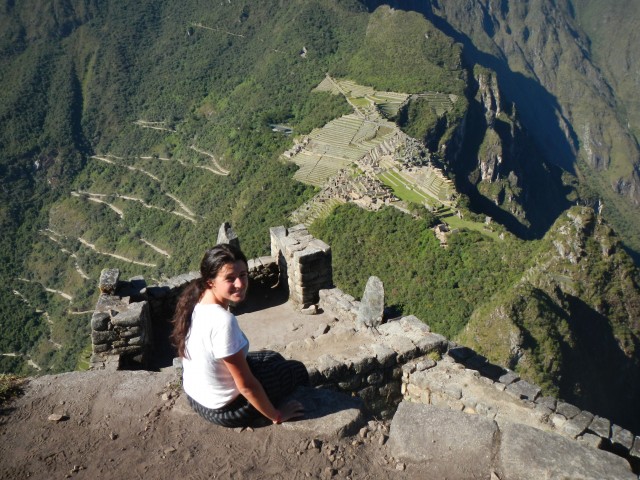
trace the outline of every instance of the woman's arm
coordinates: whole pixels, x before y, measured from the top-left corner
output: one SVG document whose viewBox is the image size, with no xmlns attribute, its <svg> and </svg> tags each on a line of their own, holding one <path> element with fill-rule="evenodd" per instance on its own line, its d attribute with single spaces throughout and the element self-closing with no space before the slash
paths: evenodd
<svg viewBox="0 0 640 480">
<path fill-rule="evenodd" d="M 251 371 L 242 350 L 234 354 L 223 359 L 233 378 L 236 385 L 243 396 L 261 413 L 275 423 L 283 422 L 304 415 L 304 409 L 300 402 L 294 400 L 287 402 L 278 410 L 270 401 L 262 385 Z"/>
</svg>

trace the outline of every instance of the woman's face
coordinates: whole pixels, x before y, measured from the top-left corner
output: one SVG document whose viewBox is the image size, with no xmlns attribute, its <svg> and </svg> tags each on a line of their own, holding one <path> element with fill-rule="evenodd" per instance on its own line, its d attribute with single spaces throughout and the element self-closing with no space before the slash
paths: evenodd
<svg viewBox="0 0 640 480">
<path fill-rule="evenodd" d="M 218 272 L 217 276 L 211 281 L 209 285 L 214 297 L 215 302 L 227 308 L 230 302 L 239 303 L 245 298 L 248 284 L 248 276 L 247 265 L 240 260 L 233 263 L 225 264 Z"/>
</svg>

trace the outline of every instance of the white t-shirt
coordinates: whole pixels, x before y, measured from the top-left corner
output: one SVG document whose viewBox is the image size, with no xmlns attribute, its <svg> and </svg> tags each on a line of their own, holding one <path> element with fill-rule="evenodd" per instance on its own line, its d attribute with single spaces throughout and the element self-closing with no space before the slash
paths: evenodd
<svg viewBox="0 0 640 480">
<path fill-rule="evenodd" d="M 186 341 L 186 351 L 189 358 L 183 358 L 183 387 L 186 393 L 197 402 L 208 408 L 215 409 L 223 407 L 237 397 L 239 391 L 228 369 L 222 359 L 234 354 L 243 349 L 245 357 L 249 349 L 249 342 L 239 326 L 236 317 L 221 306 L 216 304 L 196 304 L 192 314 L 192 322 Z"/>
</svg>

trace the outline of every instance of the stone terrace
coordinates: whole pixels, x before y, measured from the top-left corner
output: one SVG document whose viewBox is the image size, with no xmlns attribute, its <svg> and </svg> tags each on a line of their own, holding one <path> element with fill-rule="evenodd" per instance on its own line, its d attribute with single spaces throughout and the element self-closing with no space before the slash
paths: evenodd
<svg viewBox="0 0 640 480">
<path fill-rule="evenodd" d="M 307 407 L 307 419 L 286 426 L 308 433 L 323 431 L 327 435 L 351 435 L 371 417 L 391 419 L 390 446 L 395 457 L 416 463 L 427 462 L 433 478 L 442 478 L 437 471 L 452 478 L 520 479 L 557 478 L 638 478 L 630 470 L 628 461 L 637 469 L 640 458 L 640 438 L 605 419 L 557 399 L 541 396 L 540 388 L 521 379 L 513 372 L 490 363 L 470 349 L 457 345 L 430 331 L 429 327 L 413 316 L 382 322 L 382 310 L 377 314 L 374 307 L 383 307 L 381 286 L 376 290 L 377 298 L 369 290 L 362 296 L 374 303 L 360 302 L 336 288 L 327 288 L 325 279 L 317 283 L 318 275 L 310 275 L 312 282 L 306 286 L 305 274 L 285 283 L 283 276 L 313 262 L 323 265 L 321 271 L 330 272 L 330 247 L 312 238 L 301 225 L 289 230 L 283 227 L 272 228 L 272 256 L 252 262 L 252 277 L 259 272 L 272 287 L 278 280 L 265 272 L 274 272 L 274 265 L 280 265 L 280 285 L 288 285 L 292 301 L 276 304 L 264 310 L 252 306 L 237 316 L 254 348 L 266 346 L 305 363 L 316 388 L 297 393 Z M 170 309 L 175 296 L 194 275 L 184 275 L 164 286 L 150 287 L 144 292 L 150 299 L 150 322 L 155 324 L 154 312 Z M 116 296 L 111 305 L 128 303 L 128 299 Z M 97 357 L 104 359 L 107 352 L 98 352 L 93 344 Z M 117 364 L 106 361 L 105 366 Z"/>
</svg>

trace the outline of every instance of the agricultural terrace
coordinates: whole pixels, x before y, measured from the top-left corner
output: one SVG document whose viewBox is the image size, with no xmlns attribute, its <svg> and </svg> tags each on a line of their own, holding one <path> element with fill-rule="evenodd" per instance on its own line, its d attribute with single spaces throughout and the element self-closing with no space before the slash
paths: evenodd
<svg viewBox="0 0 640 480">
<path fill-rule="evenodd" d="M 385 119 L 395 117 L 400 109 L 410 100 L 425 99 L 438 116 L 452 109 L 457 99 L 456 95 L 433 92 L 414 94 L 378 91 L 371 87 L 359 85 L 350 80 L 339 80 L 327 75 L 314 91 L 326 91 L 336 95 L 343 95 L 354 109 L 354 113 L 335 119 L 296 142 L 293 148 L 284 153 L 284 157 L 297 164 L 300 168 L 293 177 L 297 180 L 318 187 L 325 187 L 326 191 L 294 212 L 291 217 L 293 221 L 308 225 L 316 219 L 324 217 L 339 203 L 346 201 L 365 203 L 365 208 L 376 209 L 383 204 L 398 205 L 384 188 L 372 187 L 372 182 L 380 182 L 393 190 L 393 195 L 402 201 L 426 206 L 446 216 L 459 226 L 465 222 L 456 216 L 452 208 L 455 191 L 453 184 L 440 170 L 430 165 L 403 161 L 389 154 L 399 140 L 406 137 L 394 123 Z M 343 176 L 337 173 L 354 164 L 359 166 L 370 175 L 371 179 L 364 183 L 351 179 L 342 184 Z M 337 178 L 342 178 L 340 186 L 333 185 Z M 483 225 L 471 225 L 479 229 Z M 332 177 L 332 185 L 327 184 Z"/>
<path fill-rule="evenodd" d="M 423 167 L 413 167 L 406 169 L 390 168 L 377 176 L 384 183 L 393 189 L 394 193 L 401 199 L 407 201 L 419 204 L 427 204 L 434 208 L 443 205 L 450 205 L 455 190 L 451 181 L 447 178 L 437 169 L 429 166 Z"/>
<path fill-rule="evenodd" d="M 305 139 L 303 144 L 298 143 L 295 147 L 284 155 L 301 167 L 293 177 L 298 181 L 319 187 L 340 170 L 358 161 L 385 141 L 393 136 L 398 130 L 395 124 L 380 118 L 373 120 L 365 119 L 355 114 L 349 114 L 334 120 L 322 127 L 311 132 Z"/>
</svg>

